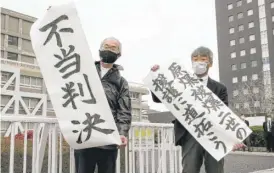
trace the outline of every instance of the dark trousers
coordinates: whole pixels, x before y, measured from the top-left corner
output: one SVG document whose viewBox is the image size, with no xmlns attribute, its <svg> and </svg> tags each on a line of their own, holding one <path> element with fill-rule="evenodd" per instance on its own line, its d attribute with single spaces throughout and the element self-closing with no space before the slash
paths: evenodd
<svg viewBox="0 0 274 173">
<path fill-rule="evenodd" d="M 89 149 L 76 150 L 75 153 L 75 163 L 76 173 L 93 173 L 95 172 L 96 164 L 98 168 L 98 173 L 115 173 L 116 171 L 116 162 L 118 151 L 118 149 L 110 149 L 92 148 L 87 148 Z"/>
<path fill-rule="evenodd" d="M 271 132 L 267 132 L 266 136 L 267 150 L 271 152 L 271 151 L 274 152 L 274 135 L 273 137 Z"/>
<path fill-rule="evenodd" d="M 182 150 L 182 165 L 183 169 L 182 173 L 200 173 L 200 169 L 204 161 L 205 166 L 205 169 L 206 173 L 224 173 L 224 158 L 219 161 L 217 161 L 197 142 L 195 138 L 193 138 L 189 133 L 181 140 Z"/>
</svg>

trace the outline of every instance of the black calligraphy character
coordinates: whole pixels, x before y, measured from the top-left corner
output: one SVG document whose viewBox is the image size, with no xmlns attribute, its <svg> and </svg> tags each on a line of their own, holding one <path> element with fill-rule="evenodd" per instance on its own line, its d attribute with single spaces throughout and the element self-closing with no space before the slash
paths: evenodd
<svg viewBox="0 0 274 173">
<path fill-rule="evenodd" d="M 170 103 L 175 99 L 183 93 L 181 92 L 180 94 L 177 89 L 173 88 L 175 87 L 173 85 L 172 87 L 173 81 L 169 81 L 171 82 L 168 82 L 166 87 L 166 91 L 163 92 L 163 94 L 164 94 L 162 99 L 167 99 L 167 102 Z"/>
<path fill-rule="evenodd" d="M 208 140 L 213 141 L 214 141 L 219 138 L 216 136 L 214 136 Z M 215 134 L 214 133 L 214 132 L 210 132 L 206 135 L 209 136 L 209 137 Z"/>
<path fill-rule="evenodd" d="M 203 103 L 203 107 L 207 108 L 209 114 L 210 112 L 211 114 L 211 110 L 215 111 L 215 112 L 220 109 L 220 107 L 224 106 L 224 104 L 222 104 L 222 102 L 216 99 L 215 100 L 213 95 L 212 94 L 214 93 L 208 93 L 208 96 L 206 100 L 201 103 Z"/>
<path fill-rule="evenodd" d="M 221 125 L 223 124 L 225 119 L 226 119 L 227 116 L 231 115 L 231 113 L 229 112 L 224 115 L 224 112 L 220 112 L 220 114 L 218 115 L 218 117 L 222 117 L 221 121 L 218 123 Z M 224 115 L 224 116 L 223 115 Z"/>
<path fill-rule="evenodd" d="M 214 136 L 208 140 L 213 141 L 214 141 L 215 145 L 216 143 L 215 149 L 217 149 L 218 150 L 220 146 L 220 143 L 223 147 L 224 151 L 225 154 L 227 150 L 225 143 L 224 145 L 224 142 L 220 141 L 215 141 L 219 138 L 216 136 Z M 207 134 L 207 136 L 211 136 L 214 135 L 214 132 L 211 132 Z"/>
<path fill-rule="evenodd" d="M 57 32 L 57 28 L 58 28 L 57 24 L 62 21 L 64 20 L 68 20 L 69 19 L 67 15 L 61 15 L 61 16 L 39 29 L 41 32 L 45 32 L 49 29 L 51 28 L 50 32 L 46 40 L 43 45 L 45 46 L 52 38 L 54 34 L 55 36 L 57 41 L 57 45 L 60 47 L 62 47 L 62 42 L 60 34 Z M 59 30 L 59 32 L 63 32 L 72 33 L 74 32 L 72 28 L 63 28 Z"/>
<path fill-rule="evenodd" d="M 68 53 L 65 49 L 61 48 L 62 56 L 55 54 L 54 55 L 59 61 L 58 63 L 53 66 L 57 68 L 61 68 L 59 71 L 62 73 L 66 72 L 70 67 L 74 67 L 75 65 L 75 69 L 70 71 L 66 73 L 61 77 L 64 79 L 66 79 L 72 75 L 76 73 L 80 72 L 80 55 L 76 53 L 71 53 L 74 52 L 75 48 L 73 45 L 71 45 L 70 44 L 69 49 Z M 68 64 L 63 66 L 65 67 L 61 67 L 61 66 L 66 63 L 67 63 Z M 70 61 L 70 63 L 68 63 L 66 62 Z"/>
<path fill-rule="evenodd" d="M 194 124 L 193 126 L 195 127 L 195 131 L 193 132 L 197 133 L 198 131 L 197 138 L 201 138 L 199 137 L 204 136 L 204 132 L 208 132 L 211 128 L 212 126 L 213 128 L 213 124 L 209 121 L 205 122 L 206 118 L 203 118 L 201 122 L 198 124 Z"/>
<path fill-rule="evenodd" d="M 185 88 L 188 86 L 189 86 L 193 87 L 194 85 L 199 83 L 198 79 L 196 79 L 190 76 L 190 74 L 186 73 L 184 75 L 179 78 L 179 83 L 183 84 Z"/>
<path fill-rule="evenodd" d="M 153 86 L 155 86 L 155 91 L 159 91 L 157 90 L 163 91 L 166 86 L 168 82 L 165 76 L 163 75 L 165 74 L 158 74 L 158 77 L 157 78 L 152 80 L 153 82 Z"/>
<path fill-rule="evenodd" d="M 220 141 L 216 141 L 214 142 L 216 145 L 215 149 L 218 150 L 219 150 L 220 146 L 221 144 L 224 151 L 225 154 L 227 152 L 227 148 L 224 142 Z"/>
<path fill-rule="evenodd" d="M 245 139 L 243 138 L 246 137 L 247 133 L 245 129 L 244 128 L 241 128 L 237 129 L 236 133 L 236 137 L 241 140 Z M 244 135 L 241 133 L 242 131 L 244 134 Z"/>
<path fill-rule="evenodd" d="M 61 88 L 66 94 L 61 98 L 66 99 L 67 99 L 65 103 L 64 102 L 63 107 L 67 107 L 69 103 L 70 104 L 71 103 L 72 104 L 72 108 L 75 109 L 77 109 L 74 99 L 80 95 L 77 93 L 75 93 L 74 85 L 76 85 L 72 82 L 67 83 L 65 84 L 66 86 Z"/>
<path fill-rule="evenodd" d="M 85 81 L 85 82 L 87 86 L 90 97 L 90 99 L 86 100 L 82 100 L 82 102 L 89 104 L 96 104 L 96 98 L 95 98 L 91 89 L 90 82 L 89 84 L 88 76 L 85 74 L 83 74 Z M 83 98 L 84 95 L 83 86 L 81 83 L 78 83 L 78 87 L 80 92 L 80 94 Z"/>
<path fill-rule="evenodd" d="M 180 77 L 182 74 L 182 69 L 180 65 L 179 65 L 175 62 L 174 62 L 169 66 L 168 70 L 170 70 L 174 78 L 174 79 Z"/>
<path fill-rule="evenodd" d="M 198 100 L 202 101 L 202 99 L 206 97 L 208 94 L 207 92 L 206 94 L 206 90 L 205 90 L 203 85 L 199 85 L 201 86 L 197 86 L 196 89 L 192 89 L 192 95 L 190 95 L 195 97 L 195 102 L 198 98 Z"/>
<path fill-rule="evenodd" d="M 87 134 L 86 138 L 84 142 L 88 141 L 90 138 L 93 130 L 100 132 L 107 135 L 112 133 L 116 130 L 108 129 L 104 129 L 97 126 L 96 125 L 100 124 L 105 122 L 105 120 L 101 119 L 100 116 L 101 115 L 95 114 L 91 116 L 89 113 L 85 113 L 85 114 L 87 118 L 82 124 L 87 126 L 80 132 L 80 133 L 77 141 L 75 141 L 79 144 L 83 143 L 82 142 L 82 132 L 86 132 Z M 71 121 L 71 123 L 75 125 L 79 125 L 80 123 L 79 121 L 75 120 Z M 76 130 L 71 131 L 74 133 L 78 133 L 80 131 Z"/>
<path fill-rule="evenodd" d="M 175 109 L 179 111 L 180 110 L 179 106 L 178 106 L 174 103 L 173 105 Z M 187 104 L 187 101 L 183 101 L 179 104 L 184 105 L 186 102 Z M 179 103 L 181 101 L 182 97 L 180 97 L 178 101 Z"/>
<path fill-rule="evenodd" d="M 227 121 L 226 127 L 225 130 L 229 130 L 230 129 L 234 132 L 236 129 L 240 124 L 241 123 L 236 123 L 236 119 L 231 117 L 227 117 L 229 118 Z"/>
<path fill-rule="evenodd" d="M 192 104 L 187 104 L 187 108 L 185 108 L 185 113 L 182 115 L 185 116 L 185 121 L 189 123 L 188 124 L 189 126 L 192 122 L 193 121 L 196 119 L 203 117 L 205 114 L 205 112 L 200 113 L 202 114 L 197 114 L 199 113 L 195 110 L 196 109 L 192 107 Z"/>
</svg>

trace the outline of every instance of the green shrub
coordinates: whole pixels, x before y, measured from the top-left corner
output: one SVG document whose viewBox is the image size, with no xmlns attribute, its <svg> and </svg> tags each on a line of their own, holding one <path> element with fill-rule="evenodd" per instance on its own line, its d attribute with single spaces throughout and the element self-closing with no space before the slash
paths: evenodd
<svg viewBox="0 0 274 173">
<path fill-rule="evenodd" d="M 265 147 L 266 145 L 265 137 L 263 127 L 261 126 L 252 126 L 254 127 L 250 127 L 253 132 L 250 136 L 251 146 L 256 147 Z"/>
</svg>

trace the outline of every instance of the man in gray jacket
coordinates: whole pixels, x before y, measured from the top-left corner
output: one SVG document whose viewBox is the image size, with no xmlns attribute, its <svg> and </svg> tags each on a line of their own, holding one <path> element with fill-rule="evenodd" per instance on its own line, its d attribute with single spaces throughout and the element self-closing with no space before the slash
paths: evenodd
<svg viewBox="0 0 274 173">
<path fill-rule="evenodd" d="M 127 146 L 127 138 L 129 129 L 130 129 L 132 117 L 131 114 L 131 100 L 129 94 L 129 86 L 127 81 L 121 76 L 119 71 L 123 70 L 121 66 L 114 64 L 117 59 L 121 56 L 121 43 L 116 39 L 112 37 L 104 39 L 101 44 L 99 52 L 100 56 L 100 61 L 95 62 L 96 67 L 99 75 L 110 107 L 122 141 L 122 146 Z M 98 169 L 98 173 L 115 173 L 116 167 L 116 162 L 118 150 L 119 146 L 113 145 L 77 150 L 75 153 L 76 169 L 76 173 L 94 173 L 97 164 Z"/>
</svg>

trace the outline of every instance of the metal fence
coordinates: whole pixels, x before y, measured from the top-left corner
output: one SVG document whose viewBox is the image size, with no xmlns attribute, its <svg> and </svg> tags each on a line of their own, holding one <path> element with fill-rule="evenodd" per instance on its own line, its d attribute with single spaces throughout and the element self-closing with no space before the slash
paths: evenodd
<svg viewBox="0 0 274 173">
<path fill-rule="evenodd" d="M 74 162 L 74 150 L 68 146 L 60 132 L 57 120 L 56 118 L 39 117 L 13 116 L 1 116 L 1 124 L 9 124 L 9 127 L 6 133 L 2 135 L 1 140 L 1 166 L 2 172 L 17 173 L 62 173 L 75 173 Z M 117 173 L 179 173 L 181 169 L 181 158 L 180 149 L 174 146 L 173 124 L 140 123 L 134 122 L 130 130 L 128 146 L 120 150 L 117 161 Z"/>
</svg>

